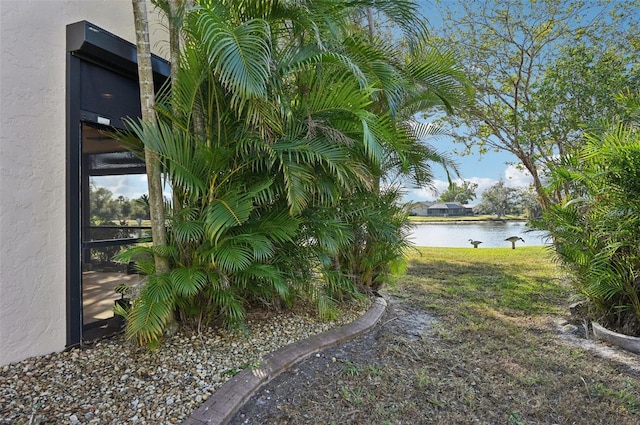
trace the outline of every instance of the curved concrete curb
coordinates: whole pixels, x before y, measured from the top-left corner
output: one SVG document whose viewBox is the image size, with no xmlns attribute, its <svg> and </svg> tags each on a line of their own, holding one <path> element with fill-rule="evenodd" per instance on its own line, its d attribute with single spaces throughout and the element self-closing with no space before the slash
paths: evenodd
<svg viewBox="0 0 640 425">
<path fill-rule="evenodd" d="M 370 330 L 380 319 L 386 308 L 387 304 L 384 298 L 378 297 L 371 308 L 358 319 L 351 323 L 313 336 L 307 339 L 295 342 L 268 354 L 257 369 L 245 369 L 228 381 L 219 389 L 182 424 L 185 425 L 194 425 L 211 424 L 224 425 L 250 397 L 262 386 L 301 360 L 326 348 L 340 344 L 352 339 Z"/>
<path fill-rule="evenodd" d="M 622 348 L 633 353 L 640 354 L 640 338 L 629 336 L 615 332 L 605 328 L 598 323 L 592 321 L 592 327 L 595 340 L 601 340 Z"/>
</svg>

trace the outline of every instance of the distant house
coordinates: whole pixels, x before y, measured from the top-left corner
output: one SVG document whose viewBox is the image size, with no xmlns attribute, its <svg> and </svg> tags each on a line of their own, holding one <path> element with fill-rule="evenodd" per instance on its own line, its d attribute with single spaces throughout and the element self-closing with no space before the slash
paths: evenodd
<svg viewBox="0 0 640 425">
<path fill-rule="evenodd" d="M 466 207 L 458 203 L 435 203 L 427 208 L 425 216 L 439 216 L 443 217 L 452 216 L 468 216 L 473 215 L 473 209 L 470 207 Z"/>
<path fill-rule="evenodd" d="M 408 207 L 410 215 L 415 216 L 427 216 L 428 214 L 428 208 L 432 206 L 435 202 L 413 202 Z"/>
</svg>

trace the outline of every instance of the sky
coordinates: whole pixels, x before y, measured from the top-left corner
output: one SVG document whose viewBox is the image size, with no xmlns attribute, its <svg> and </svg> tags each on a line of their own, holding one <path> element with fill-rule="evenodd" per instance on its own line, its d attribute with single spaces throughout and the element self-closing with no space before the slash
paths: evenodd
<svg viewBox="0 0 640 425">
<path fill-rule="evenodd" d="M 452 154 L 461 147 L 450 140 L 442 140 L 430 142 L 438 151 L 448 153 L 458 164 L 461 176 L 457 178 L 451 176 L 454 181 L 460 184 L 463 180 L 478 184 L 476 191 L 476 199 L 470 202 L 471 206 L 478 204 L 481 200 L 481 194 L 500 180 L 504 180 L 506 187 L 528 187 L 533 181 L 529 173 L 525 170 L 517 169 L 518 162 L 514 155 L 504 152 L 488 152 L 482 155 L 477 153 L 464 156 Z M 446 190 L 449 184 L 447 179 L 446 172 L 441 168 L 434 165 L 433 170 L 435 178 L 432 185 L 438 190 L 435 192 L 426 187 L 420 188 L 406 187 L 405 202 L 412 201 L 418 202 L 423 201 L 434 201 L 438 198 L 440 193 Z"/>
<path fill-rule="evenodd" d="M 146 173 L 142 175 L 136 174 L 131 175 L 99 176 L 93 176 L 89 179 L 91 183 L 109 189 L 112 193 L 112 200 L 122 196 L 128 199 L 136 199 L 144 194 L 148 194 L 147 181 Z M 165 186 L 163 190 L 164 197 L 171 198 L 172 195 L 169 187 Z"/>
</svg>

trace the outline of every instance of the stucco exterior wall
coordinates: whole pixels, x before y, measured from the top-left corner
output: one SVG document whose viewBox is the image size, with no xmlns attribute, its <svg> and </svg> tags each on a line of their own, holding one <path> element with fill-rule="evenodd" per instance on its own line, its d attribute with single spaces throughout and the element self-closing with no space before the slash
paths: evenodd
<svg viewBox="0 0 640 425">
<path fill-rule="evenodd" d="M 131 0 L 91 0 L 59 1 L 0 0 L 0 318 L 0 365 L 64 349 L 66 341 L 66 290 L 65 119 L 66 24 L 86 20 L 131 42 L 135 40 Z M 151 36 L 155 54 L 163 45 L 153 43 L 165 34 L 155 15 L 151 13 Z"/>
</svg>

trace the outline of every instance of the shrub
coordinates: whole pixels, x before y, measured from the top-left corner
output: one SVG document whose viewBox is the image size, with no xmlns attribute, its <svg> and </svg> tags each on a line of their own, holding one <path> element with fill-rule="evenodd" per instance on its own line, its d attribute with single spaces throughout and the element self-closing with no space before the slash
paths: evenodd
<svg viewBox="0 0 640 425">
<path fill-rule="evenodd" d="M 550 190 L 566 190 L 573 194 L 562 203 L 552 206 L 544 212 L 542 222 L 553 238 L 557 258 L 573 272 L 575 287 L 590 300 L 594 308 L 595 318 L 611 328 L 630 335 L 640 335 L 640 196 L 640 135 L 634 126 L 620 123 L 603 133 L 587 136 L 582 151 L 563 159 L 563 165 L 553 168 Z"/>
</svg>

